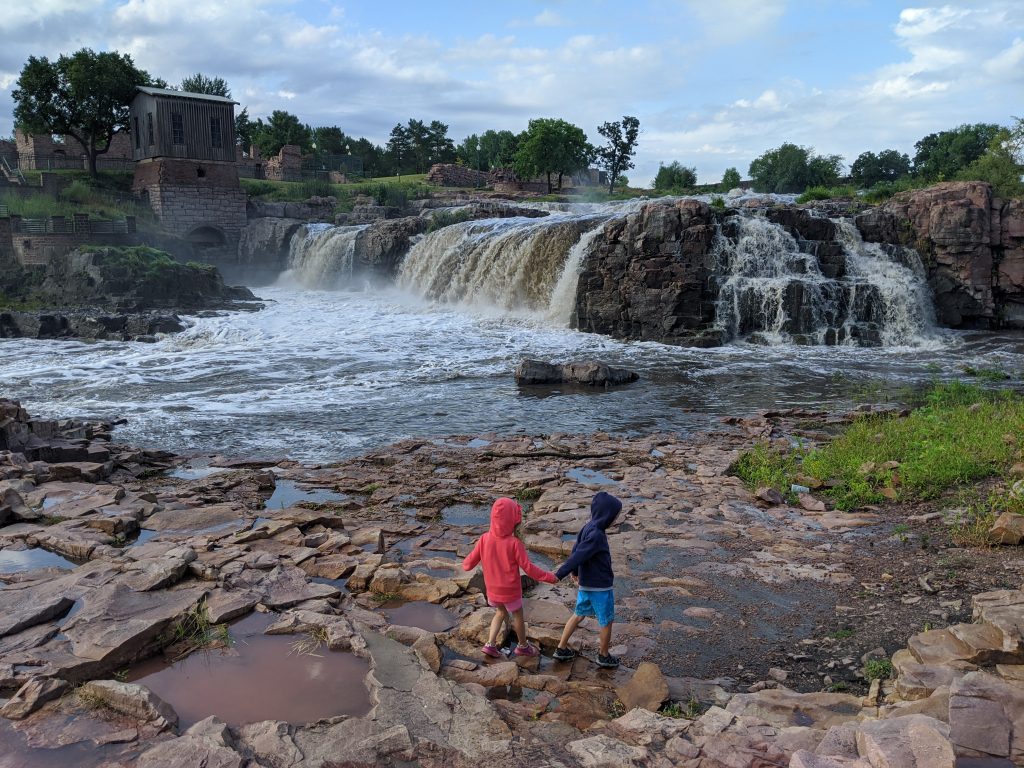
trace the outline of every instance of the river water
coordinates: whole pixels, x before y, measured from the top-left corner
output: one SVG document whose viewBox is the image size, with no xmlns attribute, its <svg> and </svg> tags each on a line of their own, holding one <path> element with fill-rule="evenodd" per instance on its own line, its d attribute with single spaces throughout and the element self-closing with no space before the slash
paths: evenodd
<svg viewBox="0 0 1024 768">
<path fill-rule="evenodd" d="M 89 416 L 128 419 L 115 433 L 119 441 L 189 453 L 290 457 L 313 461 L 340 459 L 404 437 L 502 433 L 693 431 L 707 427 L 724 414 L 744 414 L 765 407 L 834 405 L 899 396 L 899 388 L 962 374 L 961 367 L 997 368 L 1016 374 L 1024 367 L 1024 347 L 1019 336 L 938 331 L 917 346 L 877 348 L 734 344 L 708 350 L 624 342 L 570 330 L 545 311 L 517 312 L 480 305 L 445 305 L 397 288 L 383 291 L 318 291 L 284 285 L 257 290 L 268 303 L 265 310 L 194 319 L 187 332 L 162 338 L 156 344 L 0 340 L 0 396 L 19 398 L 32 413 L 49 416 Z M 553 388 L 519 389 L 511 373 L 523 356 L 555 361 L 590 357 L 639 370 L 641 381 L 618 390 L 590 392 Z"/>
</svg>

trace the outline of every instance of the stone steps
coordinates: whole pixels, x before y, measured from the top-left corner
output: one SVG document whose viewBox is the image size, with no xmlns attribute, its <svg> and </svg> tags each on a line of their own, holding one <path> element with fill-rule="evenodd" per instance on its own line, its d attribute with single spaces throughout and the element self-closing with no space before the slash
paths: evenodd
<svg viewBox="0 0 1024 768">
<path fill-rule="evenodd" d="M 999 590 L 975 595 L 972 599 L 972 616 L 975 622 L 988 625 L 999 631 L 1002 637 L 1001 650 L 1011 654 L 1020 655 L 1024 646 L 1024 592 L 1017 590 Z"/>
</svg>

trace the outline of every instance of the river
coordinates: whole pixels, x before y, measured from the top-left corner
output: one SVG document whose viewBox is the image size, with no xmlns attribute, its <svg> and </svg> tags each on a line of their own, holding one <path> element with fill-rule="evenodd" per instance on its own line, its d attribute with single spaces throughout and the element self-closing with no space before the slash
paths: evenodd
<svg viewBox="0 0 1024 768">
<path fill-rule="evenodd" d="M 115 434 L 121 442 L 191 453 L 289 457 L 309 461 L 338 460 L 405 437 L 498 433 L 694 431 L 708 427 L 721 416 L 783 406 L 831 406 L 901 397 L 901 389 L 936 378 L 962 375 L 962 367 L 997 368 L 1017 375 L 1024 366 L 1024 346 L 1019 335 L 941 331 L 917 346 L 877 348 L 733 344 L 714 349 L 688 349 L 649 343 L 627 343 L 567 329 L 545 312 L 518 312 L 433 302 L 397 288 L 380 291 L 316 291 L 285 284 L 256 291 L 268 302 L 265 310 L 193 319 L 188 331 L 159 339 L 158 343 L 70 342 L 0 339 L 0 395 L 19 399 L 31 412 L 48 416 L 86 416 L 128 420 Z M 598 392 L 516 387 L 511 371 L 523 356 L 560 361 L 590 357 L 636 369 L 642 378 L 626 388 Z"/>
</svg>

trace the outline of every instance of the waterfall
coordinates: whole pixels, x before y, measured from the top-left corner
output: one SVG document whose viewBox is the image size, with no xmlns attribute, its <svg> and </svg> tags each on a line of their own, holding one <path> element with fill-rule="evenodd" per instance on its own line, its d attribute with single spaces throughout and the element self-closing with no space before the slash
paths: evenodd
<svg viewBox="0 0 1024 768">
<path fill-rule="evenodd" d="M 933 336 L 935 324 L 930 293 L 919 257 L 912 249 L 864 243 L 853 223 L 847 220 L 834 220 L 836 241 L 799 242 L 782 227 L 759 217 L 737 217 L 730 222 L 736 234 L 729 237 L 719 234 L 714 248 L 721 280 L 715 323 L 731 338 L 743 337 L 764 343 L 915 345 Z"/>
<path fill-rule="evenodd" d="M 357 237 L 365 229 L 365 225 L 357 226 L 335 226 L 328 224 L 306 224 L 303 233 L 299 233 L 291 240 L 287 277 L 304 287 L 329 290 L 350 287 L 352 278 Z"/>
<path fill-rule="evenodd" d="M 608 215 L 587 214 L 524 218 L 487 219 L 451 225 L 429 234 L 412 247 L 403 264 L 397 280 L 401 286 L 426 298 L 443 302 L 495 307 L 505 310 L 554 311 L 556 293 L 559 321 L 567 324 L 584 249 L 591 243 Z"/>
<path fill-rule="evenodd" d="M 552 291 L 547 313 L 549 319 L 561 326 L 568 327 L 576 304 L 576 300 L 578 281 L 583 262 L 594 241 L 603 232 L 603 222 L 583 234 L 570 250 L 559 278 Z"/>
</svg>

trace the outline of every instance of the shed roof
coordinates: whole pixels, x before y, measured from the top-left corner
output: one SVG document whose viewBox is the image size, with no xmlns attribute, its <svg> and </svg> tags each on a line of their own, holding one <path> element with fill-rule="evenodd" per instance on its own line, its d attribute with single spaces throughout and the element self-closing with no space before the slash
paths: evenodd
<svg viewBox="0 0 1024 768">
<path fill-rule="evenodd" d="M 209 94 L 205 94 L 145 86 L 136 86 L 138 91 L 149 95 L 201 100 L 221 103 L 238 104 L 234 99 Z"/>
</svg>

